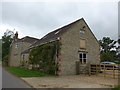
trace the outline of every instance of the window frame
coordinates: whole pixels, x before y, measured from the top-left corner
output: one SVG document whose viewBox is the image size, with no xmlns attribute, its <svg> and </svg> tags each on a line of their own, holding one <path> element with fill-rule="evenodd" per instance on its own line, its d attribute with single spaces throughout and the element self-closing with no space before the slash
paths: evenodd
<svg viewBox="0 0 120 90">
<path fill-rule="evenodd" d="M 85 30 L 81 29 L 80 28 L 79 35 L 81 39 L 85 39 Z M 82 36 L 80 35 L 83 34 Z"/>
<path fill-rule="evenodd" d="M 80 64 L 87 64 L 87 54 L 86 52 L 80 52 L 79 54 L 79 58 Z M 84 57 L 84 53 L 86 56 L 86 57 Z M 85 63 L 84 61 L 85 59 Z M 81 56 L 83 57 L 80 57 Z"/>
<path fill-rule="evenodd" d="M 17 42 L 15 45 L 15 48 L 18 48 L 19 46 Z"/>
</svg>

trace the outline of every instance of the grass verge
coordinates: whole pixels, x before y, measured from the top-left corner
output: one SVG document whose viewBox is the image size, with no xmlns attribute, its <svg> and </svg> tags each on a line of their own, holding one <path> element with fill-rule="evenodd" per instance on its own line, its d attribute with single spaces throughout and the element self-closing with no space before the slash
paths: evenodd
<svg viewBox="0 0 120 90">
<path fill-rule="evenodd" d="M 5 67 L 6 70 L 17 76 L 22 77 L 36 77 L 49 76 L 53 76 L 48 74 L 42 73 L 38 71 L 29 70 L 24 68 L 18 67 Z"/>
<path fill-rule="evenodd" d="M 117 86 L 111 89 L 114 90 L 120 90 L 120 85 Z"/>
</svg>

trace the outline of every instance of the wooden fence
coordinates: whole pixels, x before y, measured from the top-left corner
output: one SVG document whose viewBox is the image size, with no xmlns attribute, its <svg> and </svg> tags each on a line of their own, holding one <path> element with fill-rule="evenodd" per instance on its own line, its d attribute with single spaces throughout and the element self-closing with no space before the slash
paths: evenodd
<svg viewBox="0 0 120 90">
<path fill-rule="evenodd" d="M 111 64 L 90 64 L 89 73 L 89 75 L 93 75 L 106 77 L 110 77 L 116 79 L 120 79 L 120 64 L 115 64 L 117 65 Z"/>
</svg>

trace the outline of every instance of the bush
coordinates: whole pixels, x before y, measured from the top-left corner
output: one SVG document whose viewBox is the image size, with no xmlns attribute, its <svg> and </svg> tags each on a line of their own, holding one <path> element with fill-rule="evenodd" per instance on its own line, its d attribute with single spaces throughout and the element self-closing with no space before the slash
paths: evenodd
<svg viewBox="0 0 120 90">
<path fill-rule="evenodd" d="M 8 66 L 8 55 L 4 56 L 2 60 L 3 62 L 2 61 L 3 66 Z"/>
<path fill-rule="evenodd" d="M 100 59 L 103 61 L 101 62 L 108 61 L 113 61 L 117 58 L 115 58 L 115 53 L 111 51 L 109 52 L 101 52 L 100 57 Z"/>
<path fill-rule="evenodd" d="M 3 61 L 8 61 L 8 55 L 7 55 L 3 57 Z"/>
</svg>

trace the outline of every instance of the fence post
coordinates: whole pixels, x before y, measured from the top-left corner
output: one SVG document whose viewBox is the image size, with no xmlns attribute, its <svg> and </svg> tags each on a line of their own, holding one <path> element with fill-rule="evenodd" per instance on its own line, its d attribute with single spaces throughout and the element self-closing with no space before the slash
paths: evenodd
<svg viewBox="0 0 120 90">
<path fill-rule="evenodd" d="M 104 79 L 106 77 L 105 72 L 105 64 L 104 67 Z"/>
<path fill-rule="evenodd" d="M 91 64 L 89 62 L 89 76 L 91 76 Z"/>
<path fill-rule="evenodd" d="M 114 72 L 115 68 L 114 70 L 114 64 L 113 66 L 113 77 L 115 80 L 115 70 Z"/>
<path fill-rule="evenodd" d="M 96 73 L 96 77 L 98 73 L 97 69 L 97 65 L 96 63 L 95 69 Z"/>
</svg>

